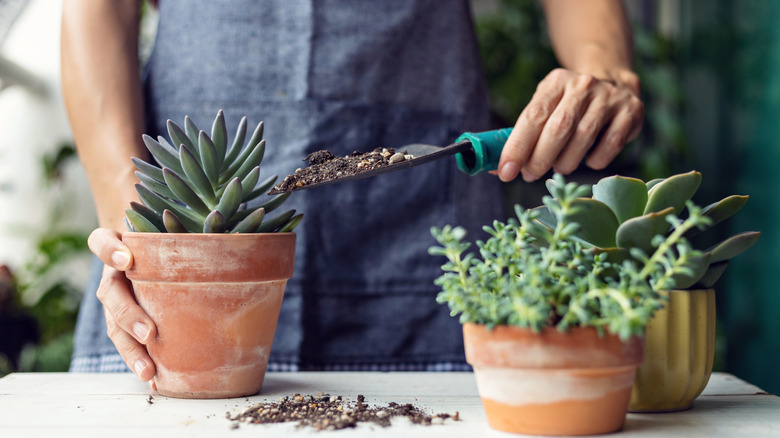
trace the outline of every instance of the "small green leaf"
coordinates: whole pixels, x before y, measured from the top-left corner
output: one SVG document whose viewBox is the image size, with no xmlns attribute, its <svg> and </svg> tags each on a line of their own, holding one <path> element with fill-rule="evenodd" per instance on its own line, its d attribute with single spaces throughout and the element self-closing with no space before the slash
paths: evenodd
<svg viewBox="0 0 780 438">
<path fill-rule="evenodd" d="M 222 164 L 222 158 L 225 157 L 227 149 L 227 133 L 225 120 L 223 110 L 220 109 L 213 123 L 212 127 L 210 140 L 212 141 L 215 148 L 215 155 L 219 159 L 215 161 L 216 167 L 214 172 L 218 174 Z"/>
<path fill-rule="evenodd" d="M 653 238 L 657 235 L 664 235 L 672 225 L 665 218 L 673 212 L 673 206 L 661 211 L 647 214 L 625 221 L 617 230 L 616 239 L 617 246 L 623 248 L 640 248 L 647 254 L 651 254 L 654 249 L 652 242 Z"/>
<path fill-rule="evenodd" d="M 265 212 L 263 208 L 259 208 L 254 210 L 245 218 L 238 223 L 231 231 L 231 233 L 254 233 L 262 222 L 265 216 Z"/>
<path fill-rule="evenodd" d="M 218 186 L 219 176 L 219 168 L 220 164 L 219 159 L 220 156 L 214 144 L 205 132 L 201 131 L 198 140 L 200 152 L 200 161 L 203 166 L 203 170 L 208 178 L 211 187 L 213 188 Z"/>
<path fill-rule="evenodd" d="M 256 232 L 260 233 L 265 232 L 272 232 L 278 228 L 282 226 L 295 214 L 295 210 L 290 210 L 280 214 L 268 220 L 264 220 L 262 224 L 258 228 Z"/>
<path fill-rule="evenodd" d="M 189 116 L 185 116 L 185 130 L 186 134 L 190 141 L 194 143 L 198 141 L 198 134 L 200 130 L 195 124 Z"/>
<path fill-rule="evenodd" d="M 164 167 L 167 167 L 177 172 L 183 172 L 177 155 L 153 139 L 149 136 L 144 134 L 142 138 L 147 148 L 155 159 Z"/>
<path fill-rule="evenodd" d="M 267 214 L 269 213 L 277 208 L 283 204 L 290 196 L 292 192 L 286 192 L 276 196 L 270 200 L 260 205 L 260 207 L 264 208 Z"/>
<path fill-rule="evenodd" d="M 231 147 L 222 163 L 220 168 L 221 172 L 226 170 L 236 159 L 242 149 L 247 129 L 247 118 L 243 116 L 239 124 Z"/>
<path fill-rule="evenodd" d="M 279 233 L 292 232 L 301 222 L 303 218 L 303 214 L 298 214 L 289 219 L 278 231 Z"/>
<path fill-rule="evenodd" d="M 162 173 L 162 169 L 145 161 L 135 157 L 131 157 L 132 162 L 138 170 L 138 171 L 159 182 L 163 182 L 164 178 Z"/>
<path fill-rule="evenodd" d="M 131 200 L 130 205 L 132 210 L 140 214 L 152 224 L 156 229 L 160 230 L 164 230 L 164 227 L 162 219 L 159 214 L 152 209 L 142 204 L 132 201 Z"/>
<path fill-rule="evenodd" d="M 234 178 L 227 186 L 216 208 L 224 218 L 230 219 L 237 211 L 242 200 L 243 194 L 240 180 L 238 178 Z"/>
<path fill-rule="evenodd" d="M 648 201 L 644 210 L 644 214 L 661 211 L 669 207 L 674 207 L 674 214 L 679 216 L 686 202 L 691 199 L 700 186 L 701 180 L 701 173 L 696 171 L 692 171 L 687 173 L 675 175 L 655 185 L 648 193 Z"/>
<path fill-rule="evenodd" d="M 753 245 L 757 240 L 761 233 L 759 232 L 744 232 L 733 236 L 723 241 L 707 251 L 712 254 L 711 263 L 715 263 L 729 260 L 743 252 Z"/>
<path fill-rule="evenodd" d="M 202 216 L 207 216 L 211 211 L 208 207 L 188 184 L 179 175 L 167 168 L 163 168 L 163 172 L 167 185 L 176 196 L 177 199 Z"/>
<path fill-rule="evenodd" d="M 638 179 L 620 176 L 611 176 L 600 180 L 600 181 L 592 187 L 593 199 L 603 202 L 612 209 L 621 224 L 630 219 L 636 217 L 641 216 L 647 203 L 647 189 L 645 183 Z"/>
<path fill-rule="evenodd" d="M 188 231 L 180 219 L 169 209 L 164 209 L 162 217 L 165 229 L 170 233 L 187 233 Z"/>
<path fill-rule="evenodd" d="M 208 215 L 204 221 L 203 233 L 225 233 L 225 218 L 218 210 L 214 210 Z"/>
<path fill-rule="evenodd" d="M 200 156 L 200 152 L 198 150 L 198 145 L 192 142 L 185 132 L 172 120 L 168 120 L 167 127 L 168 125 L 168 135 L 176 148 L 178 149 L 181 145 L 187 146 L 187 147 L 196 157 Z"/>
<path fill-rule="evenodd" d="M 141 214 L 131 209 L 125 209 L 126 217 L 135 229 L 139 232 L 154 232 L 158 233 L 162 231 L 158 229 L 152 223 Z"/>
</svg>

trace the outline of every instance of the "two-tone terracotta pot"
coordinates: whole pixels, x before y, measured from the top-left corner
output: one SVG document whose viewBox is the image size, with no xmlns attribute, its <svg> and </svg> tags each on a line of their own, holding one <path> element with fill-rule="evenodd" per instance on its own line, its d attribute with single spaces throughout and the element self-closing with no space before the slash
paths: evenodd
<svg viewBox="0 0 780 438">
<path fill-rule="evenodd" d="M 212 234 L 124 233 L 121 238 L 133 253 L 134 263 L 126 276 L 131 280 L 137 302 L 157 325 L 157 337 L 146 346 L 156 367 L 155 384 L 159 394 L 182 398 L 223 398 L 253 395 L 261 390 L 287 280 L 292 276 L 296 238 L 294 233 Z"/>
<path fill-rule="evenodd" d="M 646 328 L 644 359 L 638 370 L 629 406 L 630 412 L 670 412 L 689 409 L 708 383 L 713 367 L 715 343 L 715 293 L 713 289 L 702 290 L 678 290 L 661 293 L 669 298 L 663 309 L 657 311 Z"/>
<path fill-rule="evenodd" d="M 478 388 L 490 427 L 501 431 L 537 435 L 587 435 L 614 432 L 623 427 L 636 369 L 642 358 L 643 338 L 635 337 L 626 342 L 611 334 L 600 337 L 594 328 L 575 327 L 563 334 L 554 328 L 545 328 L 539 333 L 520 327 L 498 326 L 491 330 L 482 325 L 465 324 L 463 328 L 466 359 L 473 366 Z"/>
</svg>

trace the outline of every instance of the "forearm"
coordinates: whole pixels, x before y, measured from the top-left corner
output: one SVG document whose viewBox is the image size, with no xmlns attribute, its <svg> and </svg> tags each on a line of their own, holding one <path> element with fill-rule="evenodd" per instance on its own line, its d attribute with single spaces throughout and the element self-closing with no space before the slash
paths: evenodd
<svg viewBox="0 0 780 438">
<path fill-rule="evenodd" d="M 124 210 L 132 200 L 136 200 L 134 168 L 130 160 L 131 156 L 145 157 L 145 151 L 140 137 L 143 131 L 142 99 L 138 58 L 139 0 L 66 0 L 63 5 L 61 51 L 61 63 L 63 94 L 78 153 L 87 174 L 96 204 L 100 226 L 123 232 Z"/>
<path fill-rule="evenodd" d="M 638 95 L 638 80 L 632 70 L 633 42 L 631 30 L 622 2 L 618 0 L 544 0 L 543 4 L 548 22 L 548 27 L 555 52 L 560 62 L 564 67 L 577 72 L 590 74 L 597 78 L 628 86 Z"/>
</svg>

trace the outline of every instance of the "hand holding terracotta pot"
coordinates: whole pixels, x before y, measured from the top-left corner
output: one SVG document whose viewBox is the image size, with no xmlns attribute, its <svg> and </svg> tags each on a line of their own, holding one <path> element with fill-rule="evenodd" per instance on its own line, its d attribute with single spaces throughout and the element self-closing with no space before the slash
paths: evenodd
<svg viewBox="0 0 780 438">
<path fill-rule="evenodd" d="M 124 272 L 133 266 L 133 254 L 121 240 L 118 232 L 105 228 L 98 228 L 91 233 L 88 242 L 91 251 L 98 256 L 105 266 L 97 294 L 104 307 L 108 335 L 130 369 L 143 381 L 150 381 L 156 373 L 155 365 L 144 346 L 155 338 L 157 332 L 155 324 L 137 303 L 133 297 L 132 287 Z"/>
</svg>

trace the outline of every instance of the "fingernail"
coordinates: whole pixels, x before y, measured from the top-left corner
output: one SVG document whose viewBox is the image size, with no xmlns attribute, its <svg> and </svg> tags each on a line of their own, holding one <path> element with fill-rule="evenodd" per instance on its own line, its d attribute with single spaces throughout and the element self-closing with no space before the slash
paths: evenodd
<svg viewBox="0 0 780 438">
<path fill-rule="evenodd" d="M 133 331 L 137 339 L 142 343 L 146 340 L 150 330 L 146 325 L 140 322 L 136 322 L 133 326 Z"/>
<path fill-rule="evenodd" d="M 143 372 L 146 368 L 147 367 L 146 363 L 142 360 L 137 360 L 134 364 L 134 370 L 137 376 L 140 378 Z"/>
<path fill-rule="evenodd" d="M 119 250 L 112 252 L 111 259 L 114 264 L 118 268 L 125 268 L 130 263 L 131 259 L 130 255 L 126 251 Z"/>
<path fill-rule="evenodd" d="M 519 166 L 515 163 L 510 161 L 504 164 L 501 168 L 499 172 L 499 176 L 502 181 L 507 182 L 512 180 L 518 175 L 519 171 Z"/>
</svg>

